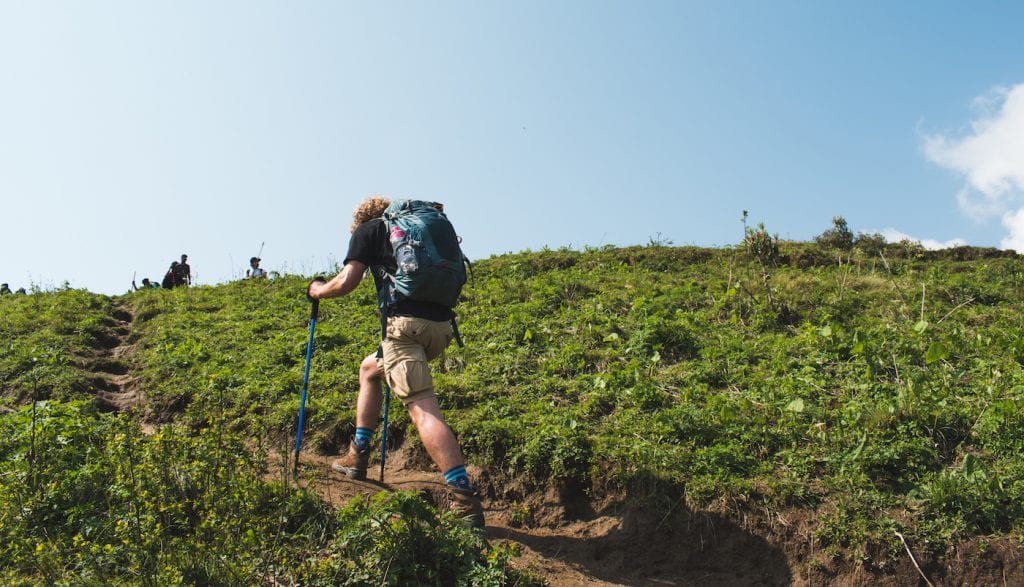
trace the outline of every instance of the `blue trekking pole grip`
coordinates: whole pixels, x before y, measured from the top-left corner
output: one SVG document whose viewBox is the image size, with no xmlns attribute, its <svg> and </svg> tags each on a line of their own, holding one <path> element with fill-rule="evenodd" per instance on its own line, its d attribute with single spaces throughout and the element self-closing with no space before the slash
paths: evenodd
<svg viewBox="0 0 1024 587">
<path fill-rule="evenodd" d="M 301 448 L 305 409 L 312 352 L 313 347 L 315 326 L 318 313 L 318 306 L 319 300 L 311 298 L 311 312 L 309 324 L 309 337 L 306 352 L 306 357 L 302 388 L 294 454 L 293 478 L 297 478 L 297 474 L 299 462 L 299 456 Z"/>
</svg>

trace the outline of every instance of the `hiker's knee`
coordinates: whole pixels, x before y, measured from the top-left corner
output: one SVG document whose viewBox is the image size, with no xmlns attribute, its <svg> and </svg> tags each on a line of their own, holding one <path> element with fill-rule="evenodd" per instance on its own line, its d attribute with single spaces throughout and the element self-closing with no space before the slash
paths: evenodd
<svg viewBox="0 0 1024 587">
<path fill-rule="evenodd" d="M 360 365 L 360 381 L 371 381 L 380 380 L 382 373 L 376 355 L 372 355 L 365 358 Z"/>
<path fill-rule="evenodd" d="M 428 395 L 423 395 L 412 400 L 405 404 L 413 424 L 419 429 L 431 429 L 435 427 L 442 426 L 448 428 L 440 409 L 438 401 L 435 395 L 431 393 Z"/>
</svg>

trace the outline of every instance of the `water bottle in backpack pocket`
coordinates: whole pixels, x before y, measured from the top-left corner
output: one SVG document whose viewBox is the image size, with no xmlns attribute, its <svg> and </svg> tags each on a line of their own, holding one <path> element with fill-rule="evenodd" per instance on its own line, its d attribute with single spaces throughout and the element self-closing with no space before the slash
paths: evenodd
<svg viewBox="0 0 1024 587">
<path fill-rule="evenodd" d="M 417 245 L 421 244 L 413 241 L 397 226 L 391 230 L 391 241 L 397 265 L 397 271 L 403 273 L 408 274 L 415 273 L 419 268 L 419 262 L 417 256 Z"/>
</svg>

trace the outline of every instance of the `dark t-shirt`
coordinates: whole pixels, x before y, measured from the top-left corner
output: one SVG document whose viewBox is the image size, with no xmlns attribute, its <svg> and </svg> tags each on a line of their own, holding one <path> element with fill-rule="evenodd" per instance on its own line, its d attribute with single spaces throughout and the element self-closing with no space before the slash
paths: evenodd
<svg viewBox="0 0 1024 587">
<path fill-rule="evenodd" d="M 385 284 L 384 272 L 394 273 L 397 267 L 392 248 L 383 219 L 377 218 L 360 224 L 352 234 L 346 256 L 343 264 L 347 264 L 349 260 L 355 260 L 369 267 L 374 279 L 375 289 L 379 292 Z M 450 308 L 437 304 L 407 299 L 398 301 L 390 315 L 409 316 L 438 321 L 448 321 L 454 317 L 454 313 Z"/>
<path fill-rule="evenodd" d="M 175 276 L 177 281 L 176 285 L 188 285 L 190 280 L 190 266 L 186 263 L 179 263 L 177 267 Z"/>
</svg>

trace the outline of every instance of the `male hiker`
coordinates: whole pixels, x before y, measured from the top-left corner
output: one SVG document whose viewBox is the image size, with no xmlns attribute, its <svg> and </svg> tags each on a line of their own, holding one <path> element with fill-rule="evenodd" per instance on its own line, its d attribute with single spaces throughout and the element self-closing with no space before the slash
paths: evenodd
<svg viewBox="0 0 1024 587">
<path fill-rule="evenodd" d="M 250 262 L 250 268 L 246 272 L 246 278 L 262 278 L 267 276 L 266 271 L 259 267 L 259 264 L 262 260 L 257 257 L 251 257 Z"/>
<path fill-rule="evenodd" d="M 484 517 L 481 502 L 466 473 L 464 457 L 457 439 L 443 418 L 434 389 L 428 361 L 439 355 L 452 340 L 454 314 L 450 306 L 403 297 L 397 302 L 384 304 L 386 334 L 377 353 L 369 355 L 361 362 L 356 415 L 356 433 L 345 456 L 332 463 L 332 468 L 354 479 L 365 479 L 370 453 L 370 443 L 382 409 L 381 376 L 385 377 L 388 384 L 405 406 L 431 459 L 444 475 L 450 491 L 451 507 L 474 527 L 483 527 Z M 382 217 L 390 202 L 387 198 L 375 196 L 363 201 L 353 214 L 352 234 L 342 270 L 330 281 L 315 280 L 308 286 L 308 296 L 313 299 L 341 297 L 356 289 L 367 269 L 371 270 L 379 295 L 393 295 L 389 288 L 398 267 L 386 223 Z M 458 250 L 456 238 L 452 232 L 453 247 Z M 390 236 L 396 235 L 394 227 Z"/>
<path fill-rule="evenodd" d="M 192 284 L 191 279 L 191 272 L 189 264 L 187 263 L 188 257 L 186 254 L 182 254 L 180 258 L 181 260 L 177 267 L 176 281 L 176 285 L 190 286 Z"/>
</svg>

